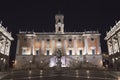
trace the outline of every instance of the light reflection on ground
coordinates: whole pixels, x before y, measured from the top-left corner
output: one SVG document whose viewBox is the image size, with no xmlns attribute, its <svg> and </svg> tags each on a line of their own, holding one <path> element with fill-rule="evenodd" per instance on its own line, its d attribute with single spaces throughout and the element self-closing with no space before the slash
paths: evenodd
<svg viewBox="0 0 120 80">
<path fill-rule="evenodd" d="M 7 75 L 9 76 L 4 77 L 4 79 L 2 80 L 20 80 L 18 79 L 23 80 L 37 80 L 39 79 L 46 80 L 50 79 L 48 80 L 89 80 L 87 79 L 92 80 L 120 80 L 120 76 L 119 78 L 117 78 L 113 76 L 108 74 L 108 72 L 93 70 L 94 71 L 90 70 L 66 70 L 68 69 L 59 71 L 53 70 L 34 70 L 24 71 L 26 70 L 20 71 L 14 71 L 12 76 L 12 74 Z"/>
</svg>

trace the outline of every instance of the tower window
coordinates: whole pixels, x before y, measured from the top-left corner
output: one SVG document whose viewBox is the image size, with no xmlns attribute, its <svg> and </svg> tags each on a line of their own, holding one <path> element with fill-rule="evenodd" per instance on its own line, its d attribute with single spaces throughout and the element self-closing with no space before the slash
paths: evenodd
<svg viewBox="0 0 120 80">
<path fill-rule="evenodd" d="M 82 55 L 82 50 L 80 50 L 80 55 Z"/>
<path fill-rule="evenodd" d="M 61 28 L 59 27 L 58 31 L 61 31 Z"/>
<path fill-rule="evenodd" d="M 59 18 L 58 22 L 61 22 Z"/>
<path fill-rule="evenodd" d="M 72 50 L 69 50 L 69 55 L 72 55 Z"/>
</svg>

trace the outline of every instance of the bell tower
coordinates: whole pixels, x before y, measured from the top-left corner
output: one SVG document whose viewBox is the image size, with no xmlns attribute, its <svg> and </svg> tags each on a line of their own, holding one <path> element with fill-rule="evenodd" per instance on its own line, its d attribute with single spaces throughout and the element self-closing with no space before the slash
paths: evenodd
<svg viewBox="0 0 120 80">
<path fill-rule="evenodd" d="M 59 34 L 63 34 L 64 32 L 64 16 L 62 14 L 58 14 L 56 15 L 55 16 L 55 22 L 56 20 L 55 27 L 55 32 Z"/>
</svg>

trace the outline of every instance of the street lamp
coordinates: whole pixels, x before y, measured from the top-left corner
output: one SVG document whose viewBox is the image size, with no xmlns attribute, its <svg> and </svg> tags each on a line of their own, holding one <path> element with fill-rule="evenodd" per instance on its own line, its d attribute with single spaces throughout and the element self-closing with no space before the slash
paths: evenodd
<svg viewBox="0 0 120 80">
<path fill-rule="evenodd" d="M 40 66 L 39 66 L 42 70 L 43 66 L 43 60 L 40 61 Z"/>
<path fill-rule="evenodd" d="M 30 65 L 30 69 L 31 71 L 31 66 L 32 60 L 29 61 Z"/>
<path fill-rule="evenodd" d="M 15 62 L 16 61 L 12 60 L 12 68 L 15 68 Z"/>
<path fill-rule="evenodd" d="M 86 59 L 87 65 L 87 69 L 89 66 L 88 59 L 87 61 Z"/>
<path fill-rule="evenodd" d="M 3 63 L 3 58 L 1 56 L 0 61 L 0 65 L 4 64 Z M 2 67 L 1 65 L 0 70 L 2 70 L 3 65 Z"/>
</svg>

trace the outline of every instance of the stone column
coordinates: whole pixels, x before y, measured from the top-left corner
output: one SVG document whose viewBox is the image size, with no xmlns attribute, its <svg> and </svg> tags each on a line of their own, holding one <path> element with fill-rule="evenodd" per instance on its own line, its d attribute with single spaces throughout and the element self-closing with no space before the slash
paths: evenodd
<svg viewBox="0 0 120 80">
<path fill-rule="evenodd" d="M 114 53 L 113 42 L 113 40 L 111 36 L 111 40 L 112 48 L 112 55 Z"/>
<path fill-rule="evenodd" d="M 117 37 L 118 47 L 120 53 L 120 44 L 119 40 L 120 42 L 119 33 L 116 34 Z"/>
<path fill-rule="evenodd" d="M 74 52 L 76 56 L 77 54 L 77 40 L 78 39 L 74 38 Z"/>
<path fill-rule="evenodd" d="M 110 47 L 112 44 L 111 38 L 109 42 L 109 40 L 107 40 L 108 51 L 110 54 L 108 55 L 112 54 L 113 48 L 111 50 L 111 47 Z M 113 46 L 112 45 L 112 47 L 113 47 Z"/>
<path fill-rule="evenodd" d="M 41 50 L 42 48 L 42 54 L 45 55 L 44 52 L 44 40 L 41 41 L 41 47 L 42 45 Z"/>
<path fill-rule="evenodd" d="M 113 49 L 113 40 L 112 40 L 112 37 L 107 41 L 107 44 L 109 45 L 108 48 L 110 48 L 110 44 L 111 44 L 112 47 L 111 54 L 113 54 L 114 53 L 114 49 Z M 109 43 L 111 43 L 109 44 Z"/>
<path fill-rule="evenodd" d="M 85 55 L 88 54 L 88 43 L 87 36 L 84 36 L 84 46 L 85 44 L 84 48 L 85 52 L 84 50 Z"/>
<path fill-rule="evenodd" d="M 8 42 L 6 45 L 6 55 L 10 56 L 9 55 L 10 49 L 11 44 L 9 40 L 7 40 Z"/>
<path fill-rule="evenodd" d="M 18 55 L 20 55 L 18 54 L 22 55 L 22 53 L 20 54 L 19 52 L 20 44 L 19 46 L 20 42 L 19 38 L 20 39 L 18 36 L 17 45 L 16 54 Z"/>
<path fill-rule="evenodd" d="M 5 57 L 6 53 L 5 55 L 6 51 L 7 39 L 8 38 L 5 38 L 4 43 L 4 47 L 3 60 L 3 66 L 2 64 L 3 68 L 2 70 L 4 71 L 5 70 L 6 58 Z"/>
<path fill-rule="evenodd" d="M 36 55 L 34 52 L 34 36 L 31 36 L 31 55 Z"/>
<path fill-rule="evenodd" d="M 4 44 L 5 42 L 4 47 L 4 56 L 6 52 L 6 51 L 7 39 L 5 39 Z"/>
<path fill-rule="evenodd" d="M 109 41 L 107 40 L 108 53 L 110 53 L 109 48 L 110 48 Z M 110 55 L 110 54 L 109 55 Z"/>
<path fill-rule="evenodd" d="M 51 48 L 52 52 L 51 50 L 52 56 L 55 52 L 53 51 L 55 51 L 54 47 L 55 49 L 55 43 L 54 39 L 50 39 L 52 40 L 52 50 Z"/>
<path fill-rule="evenodd" d="M 64 39 L 64 53 L 66 56 L 66 39 Z"/>
<path fill-rule="evenodd" d="M 32 48 L 33 53 L 32 51 L 33 55 L 35 55 L 37 54 L 33 52 L 35 52 L 34 41 L 35 43 L 35 37 L 33 37 L 33 42 L 32 45 L 33 43 Z"/>
<path fill-rule="evenodd" d="M 100 39 L 100 35 L 98 38 L 98 44 L 99 54 L 101 54 L 101 50 Z"/>
<path fill-rule="evenodd" d="M 2 48 L 4 47 L 3 44 L 3 40 L 4 40 L 2 36 L 0 36 L 1 37 L 0 46 L 0 53 L 2 53 Z"/>
</svg>

